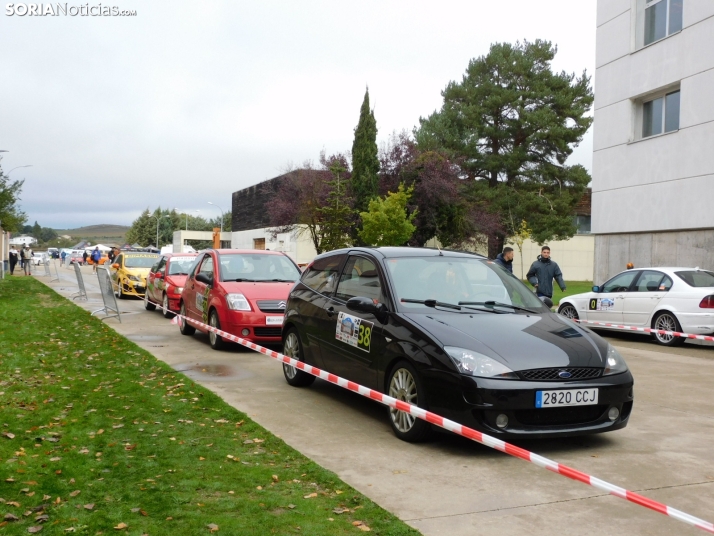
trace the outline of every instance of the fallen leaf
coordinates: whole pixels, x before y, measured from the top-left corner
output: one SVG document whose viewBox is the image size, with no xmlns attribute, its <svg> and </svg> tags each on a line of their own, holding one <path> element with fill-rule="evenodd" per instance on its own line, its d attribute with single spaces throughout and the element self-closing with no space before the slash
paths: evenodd
<svg viewBox="0 0 714 536">
<path fill-rule="evenodd" d="M 257 486 L 256 488 L 257 490 L 261 490 L 263 489 L 262 486 Z"/>
<path fill-rule="evenodd" d="M 15 435 L 9 432 L 3 432 L 3 436 L 8 438 L 9 439 L 14 439 L 15 437 Z"/>
<path fill-rule="evenodd" d="M 335 493 L 338 494 L 338 495 L 343 493 L 343 491 L 339 490 L 335 490 Z"/>
<path fill-rule="evenodd" d="M 278 476 L 276 475 L 272 475 L 272 479 L 274 482 L 278 482 L 279 480 Z"/>
<path fill-rule="evenodd" d="M 52 498 L 51 497 L 50 495 L 43 495 L 43 500 L 47 500 Z"/>
<path fill-rule="evenodd" d="M 173 517 L 170 516 L 165 519 L 168 521 L 173 520 Z"/>
<path fill-rule="evenodd" d="M 296 508 L 296 505 L 292 504 L 289 504 L 287 507 L 287 508 L 292 509 Z"/>
<path fill-rule="evenodd" d="M 36 533 L 40 532 L 43 528 L 42 526 L 30 526 L 32 527 L 28 527 L 27 532 L 30 533 Z"/>
<path fill-rule="evenodd" d="M 136 448 L 137 444 L 132 444 L 134 445 L 129 445 L 125 446 L 125 450 L 130 451 L 134 450 Z"/>
<path fill-rule="evenodd" d="M 211 533 L 216 532 L 220 529 L 219 528 L 217 524 L 212 523 L 207 525 L 207 529 L 208 527 Z"/>
<path fill-rule="evenodd" d="M 19 518 L 13 514 L 7 513 L 6 515 L 5 513 L 4 520 L 7 521 L 15 521 L 19 520 Z"/>
<path fill-rule="evenodd" d="M 148 516 L 148 513 L 146 511 L 142 510 L 140 510 L 140 514 L 143 516 Z"/>
<path fill-rule="evenodd" d="M 317 497 L 317 493 L 314 493 L 314 492 L 310 494 L 304 496 L 304 499 L 307 499 Z"/>
<path fill-rule="evenodd" d="M 333 513 L 340 515 L 341 514 L 350 512 L 351 511 L 347 508 L 344 508 L 338 507 L 333 509 Z"/>
<path fill-rule="evenodd" d="M 12 478 L 7 478 L 5 481 L 11 483 L 16 481 Z"/>
<path fill-rule="evenodd" d="M 41 514 L 37 516 L 36 515 L 35 520 L 36 522 L 43 523 L 47 522 L 49 520 L 49 516 L 45 514 Z"/>
<path fill-rule="evenodd" d="M 89 453 L 89 450 L 85 448 L 83 448 L 79 450 L 78 453 L 82 454 L 86 454 Z"/>
<path fill-rule="evenodd" d="M 122 522 L 117 525 L 118 526 L 113 527 L 114 529 L 121 530 L 128 528 L 128 525 Z"/>
<path fill-rule="evenodd" d="M 84 509 L 88 510 L 92 510 L 94 508 L 95 504 L 94 503 L 84 504 Z"/>
<path fill-rule="evenodd" d="M 81 493 L 81 490 L 76 490 L 69 493 L 70 497 L 75 497 Z"/>
<path fill-rule="evenodd" d="M 140 508 L 132 508 L 131 511 L 133 513 L 138 513 L 140 510 Z"/>
<path fill-rule="evenodd" d="M 61 457 L 54 457 L 49 459 L 51 460 L 49 461 L 53 462 L 60 461 L 61 459 Z"/>
<path fill-rule="evenodd" d="M 20 503 L 19 503 L 15 501 L 10 501 L 6 503 L 7 505 L 14 506 L 19 508 L 21 506 Z"/>
<path fill-rule="evenodd" d="M 99 435 L 103 434 L 105 432 L 103 431 L 105 430 L 101 429 L 97 431 L 96 434 Z"/>
<path fill-rule="evenodd" d="M 75 479 L 73 478 L 71 478 L 69 482 L 70 484 L 74 484 L 75 483 Z"/>
<path fill-rule="evenodd" d="M 206 459 L 203 457 L 199 457 L 199 461 L 203 461 Z"/>
<path fill-rule="evenodd" d="M 114 429 L 118 429 L 124 427 L 124 424 L 116 424 L 118 425 L 113 425 L 112 428 Z"/>
</svg>

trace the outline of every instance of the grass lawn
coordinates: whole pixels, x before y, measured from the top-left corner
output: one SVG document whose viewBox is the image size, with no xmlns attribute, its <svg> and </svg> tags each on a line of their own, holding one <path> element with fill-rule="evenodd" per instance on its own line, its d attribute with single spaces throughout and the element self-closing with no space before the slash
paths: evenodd
<svg viewBox="0 0 714 536">
<path fill-rule="evenodd" d="M 293 449 L 203 387 L 188 379 L 32 278 L 9 277 L 0 283 L 0 532 L 4 534 L 72 534 L 192 535 L 218 532 L 229 535 L 304 534 L 316 535 L 355 534 L 368 530 L 383 535 L 418 535 L 414 530 Z"/>
</svg>

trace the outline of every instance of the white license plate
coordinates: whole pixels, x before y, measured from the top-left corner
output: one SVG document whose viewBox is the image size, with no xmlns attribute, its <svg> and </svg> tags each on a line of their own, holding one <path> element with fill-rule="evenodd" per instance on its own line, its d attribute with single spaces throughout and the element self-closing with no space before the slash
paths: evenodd
<svg viewBox="0 0 714 536">
<path fill-rule="evenodd" d="M 283 324 L 284 316 L 266 316 L 266 325 L 281 325 Z"/>
<path fill-rule="evenodd" d="M 591 388 L 587 389 L 552 390 L 544 391 L 536 391 L 536 399 L 535 404 L 536 408 L 544 408 L 570 406 L 595 405 L 598 403 L 598 388 Z"/>
</svg>

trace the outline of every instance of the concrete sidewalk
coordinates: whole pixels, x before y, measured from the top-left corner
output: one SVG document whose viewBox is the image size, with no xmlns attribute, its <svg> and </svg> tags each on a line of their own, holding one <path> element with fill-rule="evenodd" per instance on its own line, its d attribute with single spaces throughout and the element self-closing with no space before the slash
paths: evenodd
<svg viewBox="0 0 714 536">
<path fill-rule="evenodd" d="M 649 535 L 698 534 L 702 531 L 467 440 L 444 433 L 428 444 L 412 445 L 397 440 L 391 432 L 383 406 L 318 379 L 311 388 L 299 389 L 287 386 L 279 363 L 262 355 L 236 347 L 222 353 L 211 350 L 205 335 L 186 337 L 158 312 L 146 312 L 140 299 L 118 300 L 123 320 L 108 319 L 106 323 L 159 358 L 215 392 L 276 435 L 426 535 L 465 535 L 636 534 Z M 619 346 L 635 376 L 635 406 L 627 429 L 599 436 L 523 443 L 518 445 L 711 522 L 714 518 L 714 448 L 714 398 L 710 393 L 714 378 L 714 348 L 698 348 L 689 355 L 649 349 L 647 344 Z M 82 267 L 89 300 L 78 305 L 92 311 L 102 307 L 97 280 L 89 267 Z M 73 271 L 60 267 L 60 280 L 49 285 L 65 297 L 78 289 Z"/>
</svg>

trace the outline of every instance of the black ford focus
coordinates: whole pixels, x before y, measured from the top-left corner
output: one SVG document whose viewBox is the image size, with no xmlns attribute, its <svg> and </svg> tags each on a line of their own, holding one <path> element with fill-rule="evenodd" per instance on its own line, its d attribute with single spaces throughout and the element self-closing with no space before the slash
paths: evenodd
<svg viewBox="0 0 714 536">
<path fill-rule="evenodd" d="M 626 427 L 633 406 L 633 378 L 622 356 L 612 346 L 590 330 L 550 311 L 519 279 L 486 258 L 467 253 L 417 248 L 350 248 L 322 254 L 309 265 L 289 296 L 283 327 L 284 354 L 494 436 L 507 437 L 553 437 L 605 432 Z M 432 432 L 431 425 L 390 407 L 389 419 L 396 436 L 407 441 L 423 440 Z M 286 364 L 283 371 L 290 386 L 309 386 L 315 377 Z"/>
</svg>

